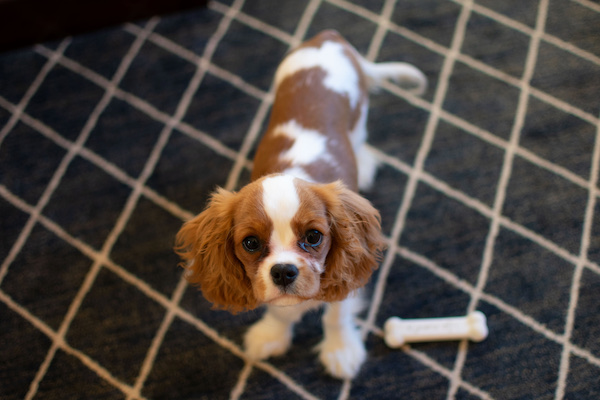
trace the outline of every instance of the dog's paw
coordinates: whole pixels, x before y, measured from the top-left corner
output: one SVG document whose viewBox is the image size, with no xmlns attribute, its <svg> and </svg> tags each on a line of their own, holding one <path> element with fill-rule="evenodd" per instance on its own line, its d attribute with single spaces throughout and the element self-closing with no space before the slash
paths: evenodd
<svg viewBox="0 0 600 400">
<path fill-rule="evenodd" d="M 244 339 L 245 350 L 246 354 L 250 359 L 257 360 L 261 360 L 266 359 L 272 356 L 276 356 L 284 354 L 290 346 L 292 338 L 292 331 L 291 326 L 274 321 L 269 318 L 263 318 L 250 327 L 246 333 Z"/>
<path fill-rule="evenodd" d="M 335 332 L 330 332 L 317 349 L 320 351 L 319 358 L 329 374 L 339 379 L 354 378 L 357 374 L 366 358 L 366 351 L 363 343 L 357 331 L 353 329 L 342 329 Z"/>
</svg>

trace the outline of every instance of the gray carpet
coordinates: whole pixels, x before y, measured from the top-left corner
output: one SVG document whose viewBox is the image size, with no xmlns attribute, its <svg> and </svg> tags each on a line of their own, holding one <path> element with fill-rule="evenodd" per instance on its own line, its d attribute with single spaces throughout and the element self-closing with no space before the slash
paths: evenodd
<svg viewBox="0 0 600 400">
<path fill-rule="evenodd" d="M 212 1 L 207 8 L 161 17 L 0 54 L 0 398 L 5 399 L 293 399 L 600 399 L 600 185 L 600 4 L 593 0 L 520 1 L 366 0 L 224 1 Z M 366 291 L 370 303 L 357 322 L 365 329 L 368 359 L 357 378 L 346 383 L 327 377 L 313 350 L 322 335 L 318 312 L 305 316 L 288 355 L 251 365 L 243 358 L 241 340 L 246 327 L 261 316 L 261 309 L 235 316 L 216 310 L 182 280 L 171 245 L 182 222 L 203 209 L 208 194 L 218 186 L 236 189 L 248 182 L 252 155 L 269 114 L 271 80 L 278 62 L 291 47 L 325 28 L 336 28 L 370 60 L 411 62 L 426 72 L 430 87 L 421 99 L 391 84 L 372 97 L 369 124 L 370 142 L 383 163 L 373 190 L 365 195 L 382 212 L 384 232 L 392 244 Z M 463 315 L 477 309 L 487 314 L 490 336 L 482 342 L 421 343 L 390 350 L 382 341 L 382 324 L 391 316 L 410 318 Z"/>
</svg>

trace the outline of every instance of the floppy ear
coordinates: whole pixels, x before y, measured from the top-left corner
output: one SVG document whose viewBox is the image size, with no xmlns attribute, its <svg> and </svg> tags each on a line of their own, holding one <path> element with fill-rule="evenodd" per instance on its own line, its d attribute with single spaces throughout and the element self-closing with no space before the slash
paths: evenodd
<svg viewBox="0 0 600 400">
<path fill-rule="evenodd" d="M 330 219 L 332 243 L 325 264 L 325 271 L 321 278 L 321 289 L 318 299 L 326 301 L 341 301 L 351 292 L 365 285 L 381 259 L 381 252 L 385 246 L 385 242 L 381 232 L 379 212 L 365 199 L 355 192 L 351 191 L 339 181 L 316 188 L 325 202 Z"/>
<path fill-rule="evenodd" d="M 186 269 L 185 278 L 192 284 L 199 285 L 205 298 L 214 304 L 216 308 L 227 309 L 233 313 L 257 307 L 257 301 L 253 293 L 250 280 L 245 272 L 244 266 L 234 253 L 234 246 L 232 241 L 233 213 L 236 203 L 236 194 L 220 189 L 212 195 L 210 203 L 203 212 L 183 225 L 176 237 L 175 252 L 184 260 L 180 265 Z"/>
</svg>

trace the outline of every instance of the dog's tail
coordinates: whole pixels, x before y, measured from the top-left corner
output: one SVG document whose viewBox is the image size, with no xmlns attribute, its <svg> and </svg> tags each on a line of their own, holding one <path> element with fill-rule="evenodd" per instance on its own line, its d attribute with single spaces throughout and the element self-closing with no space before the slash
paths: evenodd
<svg viewBox="0 0 600 400">
<path fill-rule="evenodd" d="M 370 90 L 377 90 L 381 85 L 384 80 L 391 80 L 399 84 L 400 86 L 417 95 L 422 95 L 425 91 L 427 87 L 427 77 L 417 68 L 410 64 L 402 62 L 391 62 L 373 63 L 360 56 L 361 67 L 363 71 L 369 79 Z"/>
</svg>

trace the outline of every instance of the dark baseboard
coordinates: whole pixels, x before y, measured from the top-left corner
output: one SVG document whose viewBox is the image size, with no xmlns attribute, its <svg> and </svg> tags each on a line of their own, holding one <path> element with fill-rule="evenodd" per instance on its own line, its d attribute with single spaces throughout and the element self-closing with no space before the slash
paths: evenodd
<svg viewBox="0 0 600 400">
<path fill-rule="evenodd" d="M 166 14 L 207 5 L 207 0 L 0 0 L 0 51 L 4 51 L 43 42 L 54 40 L 127 22 L 148 18 L 152 16 Z"/>
</svg>

